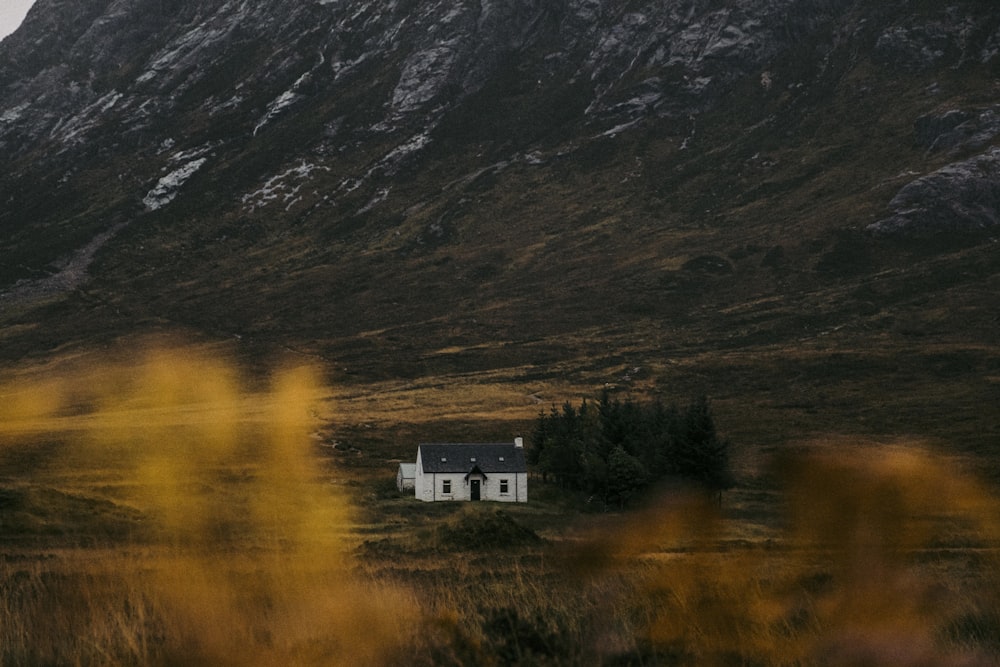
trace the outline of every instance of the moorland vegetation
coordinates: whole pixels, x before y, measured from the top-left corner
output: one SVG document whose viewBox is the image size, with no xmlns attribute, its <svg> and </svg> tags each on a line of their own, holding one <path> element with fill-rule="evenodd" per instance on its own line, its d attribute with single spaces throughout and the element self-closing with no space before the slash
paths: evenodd
<svg viewBox="0 0 1000 667">
<path fill-rule="evenodd" d="M 370 449 L 332 447 L 347 418 L 313 369 L 279 369 L 268 379 L 247 378 L 210 348 L 144 349 L 91 364 L 77 358 L 23 371 L 3 381 L 0 414 L 0 663 L 14 665 L 711 665 L 991 665 L 1000 657 L 996 552 L 1000 521 L 994 495 L 952 461 L 905 442 L 866 449 L 832 441 L 773 462 L 758 474 L 740 476 L 721 504 L 703 490 L 668 488 L 626 511 L 580 512 L 577 492 L 556 479 L 534 483 L 529 504 L 500 509 L 489 503 L 421 503 L 393 487 L 391 460 Z M 652 406 L 604 399 L 606 410 L 658 411 Z"/>
<path fill-rule="evenodd" d="M 962 666 L 1000 663 L 997 506 L 1000 358 L 997 336 L 1000 26 L 995 0 L 612 2 L 373 3 L 197 0 L 38 2 L 23 30 L 0 44 L 0 194 L 0 665 L 820 665 Z M 508 508 L 418 502 L 394 490 L 392 472 L 424 438 L 491 441 L 529 430 L 540 406 L 566 406 L 544 416 L 530 503 Z M 728 447 L 691 448 L 685 413 L 639 401 L 707 395 Z M 126 341 L 168 330 L 211 343 L 134 349 Z M 719 487 L 725 457 L 733 484 L 723 497 L 652 480 L 680 477 Z M 637 397 L 616 407 L 572 402 L 606 385 Z M 271 363 L 277 350 L 323 373 Z"/>
</svg>

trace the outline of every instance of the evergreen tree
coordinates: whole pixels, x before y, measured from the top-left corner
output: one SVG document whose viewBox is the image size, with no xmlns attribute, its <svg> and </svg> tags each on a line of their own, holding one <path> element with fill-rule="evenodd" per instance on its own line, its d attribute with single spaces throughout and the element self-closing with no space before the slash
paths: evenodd
<svg viewBox="0 0 1000 667">
<path fill-rule="evenodd" d="M 537 465 L 540 460 L 548 438 L 548 423 L 544 411 L 540 410 L 539 415 L 530 439 L 530 446 L 525 453 L 527 462 L 533 465 Z"/>
<path fill-rule="evenodd" d="M 579 408 L 577 421 L 579 444 L 581 476 L 578 487 L 590 493 L 603 494 L 603 490 L 607 483 L 607 457 L 602 425 L 598 407 L 588 404 L 585 399 Z"/>
<path fill-rule="evenodd" d="M 657 478 L 676 473 L 674 461 L 675 457 L 675 446 L 680 428 L 681 420 L 679 411 L 675 405 L 666 406 L 661 400 L 657 399 L 649 411 L 648 425 L 651 441 L 648 448 L 651 459 L 647 465 L 652 475 Z"/>
<path fill-rule="evenodd" d="M 683 417 L 680 430 L 675 440 L 673 456 L 677 474 L 682 477 L 698 482 L 710 490 L 720 491 L 731 486 L 728 452 L 729 443 L 718 438 L 708 399 L 703 395 L 691 403 Z"/>
<path fill-rule="evenodd" d="M 613 502 L 622 507 L 648 484 L 648 476 L 647 471 L 640 460 L 626 452 L 625 448 L 621 446 L 616 446 L 609 456 L 607 470 L 606 502 Z"/>
<path fill-rule="evenodd" d="M 543 483 L 548 481 L 548 476 L 549 472 L 543 462 L 546 458 L 545 452 L 551 438 L 550 431 L 550 420 L 546 418 L 544 410 L 540 410 L 538 418 L 530 439 L 530 446 L 525 453 L 527 462 L 537 467 L 542 476 Z"/>
<path fill-rule="evenodd" d="M 552 474 L 561 486 L 585 492 L 600 498 L 606 503 L 624 505 L 652 482 L 666 476 L 674 476 L 690 480 L 711 491 L 720 491 L 733 485 L 729 467 L 729 442 L 718 437 L 708 399 L 700 396 L 682 412 L 672 405 L 668 408 L 659 400 L 647 406 L 627 399 L 623 402 L 604 391 L 596 404 L 583 400 L 577 409 L 567 402 L 559 409 L 553 406 L 547 415 L 541 411 L 533 433 L 529 462 L 535 464 L 545 480 Z"/>
<path fill-rule="evenodd" d="M 561 486 L 577 487 L 581 478 L 582 464 L 579 417 L 575 408 L 567 400 L 560 413 L 553 406 L 550 427 L 551 437 L 547 437 L 539 462 L 543 471 L 553 474 Z"/>
</svg>

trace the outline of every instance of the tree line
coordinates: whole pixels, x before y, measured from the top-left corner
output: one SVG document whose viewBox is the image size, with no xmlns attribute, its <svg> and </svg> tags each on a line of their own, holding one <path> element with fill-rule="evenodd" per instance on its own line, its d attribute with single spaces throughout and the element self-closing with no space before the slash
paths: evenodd
<svg viewBox="0 0 1000 667">
<path fill-rule="evenodd" d="M 684 410 L 658 400 L 648 403 L 638 403 L 629 398 L 621 400 L 604 391 L 597 402 L 583 400 L 577 408 L 567 401 L 560 409 L 553 405 L 548 413 L 540 412 L 527 453 L 528 459 L 548 482 L 550 478 L 563 487 L 587 493 L 609 505 L 623 506 L 655 482 L 669 478 L 684 480 L 712 492 L 719 492 L 733 485 L 729 464 L 729 442 L 718 437 L 708 398 L 703 396 L 693 400 Z"/>
</svg>

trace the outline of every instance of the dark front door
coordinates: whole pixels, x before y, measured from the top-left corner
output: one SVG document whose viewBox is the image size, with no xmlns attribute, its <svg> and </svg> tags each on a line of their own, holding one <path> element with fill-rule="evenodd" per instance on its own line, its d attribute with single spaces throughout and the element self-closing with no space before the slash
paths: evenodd
<svg viewBox="0 0 1000 667">
<path fill-rule="evenodd" d="M 481 493 L 480 488 L 481 481 L 473 479 L 474 480 L 470 480 L 471 488 L 471 501 L 479 501 L 481 498 Z"/>
</svg>

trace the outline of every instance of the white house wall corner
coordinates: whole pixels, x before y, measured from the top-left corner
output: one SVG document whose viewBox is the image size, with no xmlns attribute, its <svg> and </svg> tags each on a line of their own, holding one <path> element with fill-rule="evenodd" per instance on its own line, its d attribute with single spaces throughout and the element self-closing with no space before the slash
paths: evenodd
<svg viewBox="0 0 1000 667">
<path fill-rule="evenodd" d="M 415 498 L 425 502 L 456 501 L 528 502 L 528 477 L 523 448 L 511 443 L 457 444 L 420 445 L 418 449 L 414 485 Z"/>
</svg>

